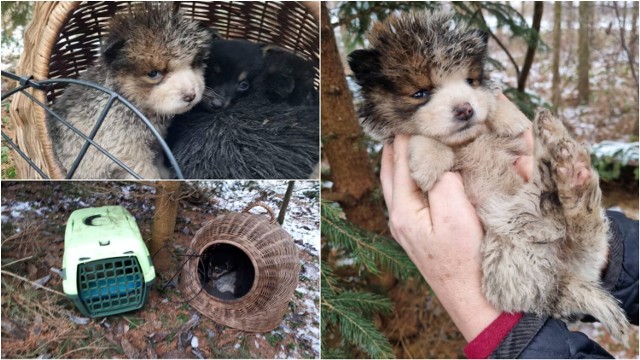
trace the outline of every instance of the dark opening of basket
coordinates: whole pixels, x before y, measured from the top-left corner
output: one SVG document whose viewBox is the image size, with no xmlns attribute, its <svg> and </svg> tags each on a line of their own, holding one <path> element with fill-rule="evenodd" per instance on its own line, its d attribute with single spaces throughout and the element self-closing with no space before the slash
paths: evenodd
<svg viewBox="0 0 640 360">
<path fill-rule="evenodd" d="M 209 246 L 202 251 L 198 265 L 198 270 L 199 278 L 203 291 L 214 297 L 223 300 L 236 300 L 242 298 L 252 289 L 255 278 L 255 270 L 252 262 L 248 255 L 238 247 L 227 243 L 217 243 Z M 208 275 L 213 274 L 219 274 L 223 274 L 216 279 Z M 220 268 L 224 269 L 222 272 L 216 271 Z M 210 269 L 215 266 L 217 269 Z M 233 287 L 233 291 L 228 290 Z M 233 282 L 233 286 L 229 285 Z"/>
</svg>

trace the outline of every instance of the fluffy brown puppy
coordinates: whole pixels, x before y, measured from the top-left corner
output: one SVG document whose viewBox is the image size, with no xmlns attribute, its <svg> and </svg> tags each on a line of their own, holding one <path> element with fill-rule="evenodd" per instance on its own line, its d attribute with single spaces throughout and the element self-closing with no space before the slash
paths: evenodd
<svg viewBox="0 0 640 360">
<path fill-rule="evenodd" d="M 148 117 L 156 129 L 164 136 L 172 116 L 189 110 L 200 101 L 204 88 L 204 62 L 207 58 L 212 35 L 204 26 L 175 12 L 171 3 L 146 3 L 136 7 L 131 11 L 116 15 L 110 22 L 108 36 L 104 39 L 100 57 L 96 64 L 81 75 L 81 79 L 91 81 L 112 89 L 129 100 Z M 94 140 L 144 178 L 170 178 L 170 173 L 163 165 L 163 155 L 153 134 L 135 114 L 116 100 Z M 87 135 L 91 132 L 101 111 L 107 103 L 108 97 L 96 90 L 71 84 L 53 106 L 53 110 Z M 132 176 L 91 146 L 75 173 L 74 178 L 128 178 Z M 50 117 L 48 124 L 55 151 L 63 166 L 69 169 L 85 141 L 61 123 Z"/>
<path fill-rule="evenodd" d="M 475 205 L 486 232 L 482 247 L 483 289 L 488 300 L 500 310 L 508 312 L 529 312 L 569 319 L 576 315 L 590 314 L 597 318 L 617 339 L 623 339 L 630 324 L 613 296 L 601 288 L 600 271 L 606 262 L 608 225 L 601 206 L 597 172 L 591 168 L 588 151 L 571 138 L 561 122 L 546 111 L 540 111 L 534 121 L 535 167 L 531 181 L 525 182 L 515 171 L 513 164 L 525 145 L 520 135 L 530 124 L 523 114 L 508 101 L 498 101 L 499 88 L 491 83 L 484 68 L 487 46 L 487 36 L 452 20 L 449 14 L 406 13 L 392 16 L 374 26 L 369 35 L 371 49 L 354 51 L 350 56 L 349 63 L 362 90 L 364 104 L 361 110 L 364 125 L 375 138 L 389 139 L 398 134 L 411 134 L 409 158 L 412 175 L 423 191 L 427 192 L 444 171 L 458 170 L 462 173 L 468 197 Z"/>
</svg>

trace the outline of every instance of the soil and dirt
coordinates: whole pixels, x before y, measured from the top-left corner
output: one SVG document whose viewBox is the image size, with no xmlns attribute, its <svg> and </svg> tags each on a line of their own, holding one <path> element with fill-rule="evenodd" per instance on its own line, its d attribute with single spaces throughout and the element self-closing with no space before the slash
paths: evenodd
<svg viewBox="0 0 640 360">
<path fill-rule="evenodd" d="M 265 333 L 244 332 L 217 323 L 195 311 L 181 296 L 178 276 L 181 254 L 186 251 L 193 236 L 203 223 L 223 213 L 242 210 L 245 205 L 254 200 L 264 201 L 278 212 L 287 185 L 286 181 L 240 182 L 194 182 L 181 184 L 189 191 L 180 199 L 172 249 L 173 263 L 169 272 L 157 274 L 156 285 L 143 309 L 134 312 L 94 319 L 84 317 L 62 293 L 61 271 L 66 220 L 71 212 L 79 208 L 118 204 L 128 209 L 136 219 L 144 240 L 148 242 L 155 206 L 155 184 L 114 182 L 4 182 L 2 186 L 2 358 L 9 358 L 126 358 L 319 358 L 319 349 L 319 187 L 317 182 L 296 182 L 283 227 L 292 237 L 298 247 L 301 266 L 298 286 L 289 304 L 289 309 L 280 325 L 272 331 Z M 44 285 L 45 289 L 32 284 Z M 166 285 L 165 291 L 158 290 Z"/>
</svg>

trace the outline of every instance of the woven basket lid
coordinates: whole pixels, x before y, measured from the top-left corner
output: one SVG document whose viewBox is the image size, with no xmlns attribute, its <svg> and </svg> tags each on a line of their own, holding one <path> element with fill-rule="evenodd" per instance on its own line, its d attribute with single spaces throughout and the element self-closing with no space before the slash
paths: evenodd
<svg viewBox="0 0 640 360">
<path fill-rule="evenodd" d="M 94 63 L 99 54 L 100 40 L 106 34 L 110 18 L 117 12 L 124 11 L 135 2 L 117 1 L 91 1 L 87 2 L 71 1 L 47 1 L 34 3 L 34 18 L 25 30 L 24 51 L 16 68 L 17 75 L 32 76 L 36 80 L 63 78 L 77 78 L 81 72 Z M 319 81 L 319 2 L 285 2 L 271 1 L 265 2 L 251 1 L 245 2 L 198 1 L 194 2 L 173 2 L 186 17 L 198 20 L 217 30 L 224 38 L 240 38 L 258 42 L 275 44 L 291 50 L 295 53 L 314 62 L 316 68 L 315 83 L 317 88 Z M 46 125 L 46 111 L 22 94 L 14 94 L 10 110 L 14 130 L 11 136 L 20 148 L 51 178 L 64 178 L 63 168 L 55 156 Z M 26 90 L 42 103 L 49 104 L 64 91 L 64 84 L 54 84 L 46 93 L 32 89 Z M 14 155 L 18 177 L 31 179 L 40 177 L 18 154 Z"/>
<path fill-rule="evenodd" d="M 291 236 L 275 222 L 273 211 L 264 203 L 251 203 L 240 213 L 232 213 L 219 216 L 208 222 L 197 232 L 190 245 L 192 251 L 201 256 L 210 248 L 217 245 L 228 244 L 238 248 L 248 256 L 254 271 L 253 285 L 246 295 L 234 300 L 224 300 L 214 296 L 205 291 L 198 270 L 200 257 L 192 257 L 183 268 L 181 275 L 181 286 L 184 298 L 190 299 L 190 304 L 201 313 L 216 322 L 245 331 L 256 332 L 264 332 L 271 331 L 279 325 L 288 309 L 288 305 L 298 284 L 300 265 L 297 248 Z M 263 215 L 252 214 L 247 211 L 257 206 L 265 208 L 269 213 L 270 219 Z"/>
</svg>

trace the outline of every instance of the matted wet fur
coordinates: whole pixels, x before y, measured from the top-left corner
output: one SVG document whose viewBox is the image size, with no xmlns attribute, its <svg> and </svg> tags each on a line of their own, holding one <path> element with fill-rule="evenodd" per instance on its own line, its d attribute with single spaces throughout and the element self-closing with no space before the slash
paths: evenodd
<svg viewBox="0 0 640 360">
<path fill-rule="evenodd" d="M 100 57 L 96 64 L 83 73 L 80 78 L 102 85 L 115 91 L 129 100 L 147 116 L 163 137 L 172 116 L 189 110 L 201 99 L 204 87 L 204 62 L 208 55 L 208 45 L 212 38 L 211 33 L 200 23 L 185 18 L 174 11 L 172 3 L 144 3 L 127 12 L 119 13 L 111 19 L 108 36 L 104 39 Z M 171 174 L 163 164 L 163 155 L 152 132 L 127 108 L 116 100 L 94 140 L 144 178 L 168 178 Z M 87 135 L 91 133 L 97 119 L 108 100 L 107 96 L 93 89 L 71 84 L 54 103 L 53 110 Z M 67 170 L 71 167 L 85 141 L 61 123 L 49 117 L 48 126 L 57 156 Z M 128 173 L 91 146 L 76 172 L 73 178 L 131 178 Z"/>
<path fill-rule="evenodd" d="M 416 13 L 389 16 L 383 23 L 375 24 L 369 35 L 371 49 L 357 50 L 350 55 L 349 63 L 362 89 L 364 104 L 361 110 L 364 127 L 375 137 L 387 141 L 397 134 L 410 134 L 409 160 L 412 176 L 423 191 L 427 191 L 444 171 L 459 170 L 462 174 L 467 195 L 475 206 L 486 232 L 482 246 L 483 290 L 489 301 L 500 310 L 508 312 L 522 311 L 568 319 L 576 315 L 590 314 L 599 319 L 613 336 L 624 341 L 629 323 L 615 299 L 600 286 L 600 271 L 606 262 L 608 225 L 601 206 L 597 172 L 591 168 L 588 151 L 570 137 L 562 123 L 545 110 L 539 111 L 534 122 L 535 166 L 532 179 L 527 183 L 517 174 L 512 164 L 525 148 L 521 134 L 530 124 L 523 114 L 509 102 L 498 100 L 499 88 L 491 83 L 484 68 L 487 49 L 486 35 L 453 21 L 450 15 L 443 13 Z"/>
<path fill-rule="evenodd" d="M 253 79 L 249 90 L 235 100 L 230 107 L 218 109 L 206 106 L 198 106 L 191 111 L 177 116 L 168 131 L 167 141 L 185 177 L 196 179 L 305 179 L 310 177 L 319 161 L 319 121 L 317 91 L 306 91 L 305 75 L 313 77 L 313 73 L 309 74 L 306 67 L 296 66 L 300 61 L 291 62 L 296 55 L 290 56 L 276 56 L 280 60 L 277 66 L 262 68 L 260 74 Z M 227 52 L 227 64 L 249 63 L 251 68 L 258 62 L 273 63 L 268 59 L 274 54 L 270 51 L 259 54 L 261 58 L 254 61 L 233 59 L 239 57 L 246 56 L 247 52 Z M 274 103 L 268 94 L 274 88 L 278 89 L 279 96 Z M 243 73 L 243 69 L 234 65 L 236 73 Z M 208 88 L 210 76 L 208 68 L 206 77 Z M 279 76 L 277 69 L 287 69 Z M 283 83 L 289 84 L 289 79 L 291 86 L 278 87 Z M 221 67 L 221 72 L 227 72 L 226 67 Z M 279 79 L 287 80 L 281 83 Z"/>
</svg>

